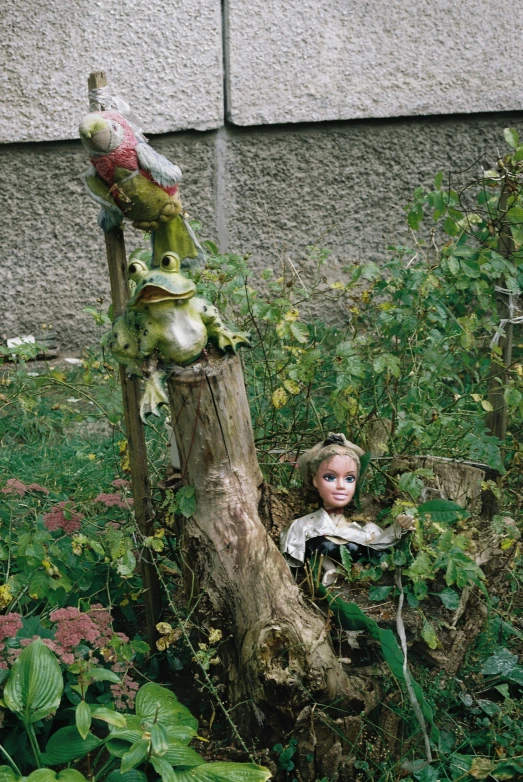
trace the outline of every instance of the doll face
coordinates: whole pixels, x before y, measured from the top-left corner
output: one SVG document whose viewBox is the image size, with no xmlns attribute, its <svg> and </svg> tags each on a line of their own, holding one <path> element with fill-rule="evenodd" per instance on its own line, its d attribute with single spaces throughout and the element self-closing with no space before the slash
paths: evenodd
<svg viewBox="0 0 523 782">
<path fill-rule="evenodd" d="M 329 508 L 344 508 L 352 499 L 356 490 L 357 470 L 357 464 L 350 456 L 337 455 L 322 462 L 313 480 L 313 484 L 317 489 L 323 501 L 324 507 Z"/>
</svg>

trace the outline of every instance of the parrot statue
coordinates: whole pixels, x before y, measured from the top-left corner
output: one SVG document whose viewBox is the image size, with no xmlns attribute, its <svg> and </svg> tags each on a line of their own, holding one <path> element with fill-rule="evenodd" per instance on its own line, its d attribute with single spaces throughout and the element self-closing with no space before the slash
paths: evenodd
<svg viewBox="0 0 523 782">
<path fill-rule="evenodd" d="M 120 225 L 125 218 L 131 220 L 134 227 L 151 233 L 153 248 L 153 266 L 158 266 L 165 252 L 175 252 L 182 260 L 182 268 L 204 265 L 205 259 L 202 248 L 183 213 L 178 188 L 182 175 L 180 168 L 152 148 L 142 134 L 134 130 L 130 122 L 116 110 L 92 112 L 84 117 L 79 127 L 80 139 L 90 155 L 91 166 L 85 175 L 85 183 L 90 197 L 102 207 L 97 222 L 105 233 Z"/>
</svg>

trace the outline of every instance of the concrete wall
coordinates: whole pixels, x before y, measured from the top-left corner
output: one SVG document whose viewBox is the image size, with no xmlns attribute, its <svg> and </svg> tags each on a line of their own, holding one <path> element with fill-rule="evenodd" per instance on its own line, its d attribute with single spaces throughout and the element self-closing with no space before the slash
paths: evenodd
<svg viewBox="0 0 523 782">
<path fill-rule="evenodd" d="M 521 123 L 523 66 L 517 50 L 523 7 L 501 1 L 490 24 L 491 7 L 483 0 L 469 0 L 458 7 L 445 0 L 437 4 L 423 0 L 416 6 L 393 0 L 386 5 L 375 0 L 226 0 L 223 10 L 219 0 L 122 0 L 111 5 L 80 0 L 6 0 L 2 8 L 4 39 L 0 57 L 3 103 L 0 119 L 0 170 L 2 185 L 2 260 L 4 283 L 0 288 L 0 337 L 38 332 L 41 323 L 53 323 L 61 345 L 74 351 L 97 339 L 96 328 L 81 308 L 109 295 L 103 237 L 96 225 L 96 209 L 83 191 L 80 176 L 88 161 L 77 139 L 77 124 L 87 109 L 86 82 L 90 70 L 106 69 L 112 88 L 132 103 L 155 147 L 183 168 L 182 196 L 187 210 L 204 223 L 204 236 L 216 240 L 223 250 L 249 252 L 255 278 L 266 265 L 274 268 L 286 253 L 307 272 L 306 246 L 319 241 L 332 250 L 333 275 L 350 259 L 384 259 L 386 243 L 405 239 L 403 205 L 416 185 L 430 182 L 437 169 L 458 170 L 501 145 L 504 126 Z M 129 249 L 142 242 L 140 234 L 128 226 L 126 233 Z M 516 114 L 494 114 L 502 108 Z"/>
<path fill-rule="evenodd" d="M 277 268 L 284 254 L 308 274 L 307 245 L 318 242 L 332 250 L 331 263 L 334 277 L 349 260 L 384 260 L 388 243 L 403 243 L 407 238 L 403 206 L 417 184 L 430 184 L 437 169 L 458 171 L 473 163 L 483 151 L 495 153 L 502 142 L 503 128 L 509 124 L 523 127 L 522 114 L 437 119 L 345 122 L 317 125 L 248 129 L 229 128 L 205 133 L 187 132 L 154 138 L 154 147 L 182 165 L 186 178 L 181 196 L 190 215 L 203 220 L 203 235 L 221 243 L 224 250 L 252 253 L 250 261 L 255 278 L 263 268 Z M 8 145 L 0 148 L 0 176 L 4 186 L 3 284 L 0 288 L 1 333 L 10 336 L 35 332 L 44 323 L 52 322 L 62 345 L 75 350 L 98 339 L 95 325 L 81 309 L 109 296 L 103 236 L 96 224 L 96 208 L 85 195 L 78 175 L 85 166 L 85 155 L 78 141 L 48 144 Z M 126 239 L 129 249 L 142 242 L 142 234 L 127 226 Z M 321 313 L 330 320 L 344 317 L 342 312 Z"/>
</svg>

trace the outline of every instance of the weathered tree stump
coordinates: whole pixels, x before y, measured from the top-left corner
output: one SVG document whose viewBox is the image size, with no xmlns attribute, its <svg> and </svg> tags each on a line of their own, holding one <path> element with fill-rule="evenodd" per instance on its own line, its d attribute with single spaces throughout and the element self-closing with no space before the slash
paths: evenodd
<svg viewBox="0 0 523 782">
<path fill-rule="evenodd" d="M 184 524 L 182 550 L 200 591 L 204 591 L 210 600 L 213 619 L 218 613 L 226 632 L 231 634 L 233 642 L 219 648 L 228 677 L 228 698 L 235 707 L 233 716 L 245 736 L 284 736 L 294 725 L 300 711 L 315 698 L 326 704 L 338 699 L 338 704 L 362 710 L 361 681 L 347 677 L 330 645 L 325 617 L 314 607 L 306 604 L 283 558 L 260 521 L 258 510 L 262 477 L 256 457 L 249 409 L 240 362 L 235 356 L 215 357 L 211 355 L 189 367 L 175 369 L 169 382 L 173 427 L 181 458 L 182 477 L 195 488 L 197 506 L 194 516 Z"/>
</svg>

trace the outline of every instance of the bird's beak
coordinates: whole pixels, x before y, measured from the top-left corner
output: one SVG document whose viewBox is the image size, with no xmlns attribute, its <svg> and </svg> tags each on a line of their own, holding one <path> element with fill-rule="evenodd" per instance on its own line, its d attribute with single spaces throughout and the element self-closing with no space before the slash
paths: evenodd
<svg viewBox="0 0 523 782">
<path fill-rule="evenodd" d="M 107 123 L 103 118 L 95 114 L 90 114 L 85 117 L 79 127 L 79 132 L 81 139 L 86 140 L 94 139 L 93 137 L 98 133 L 107 130 Z"/>
</svg>

